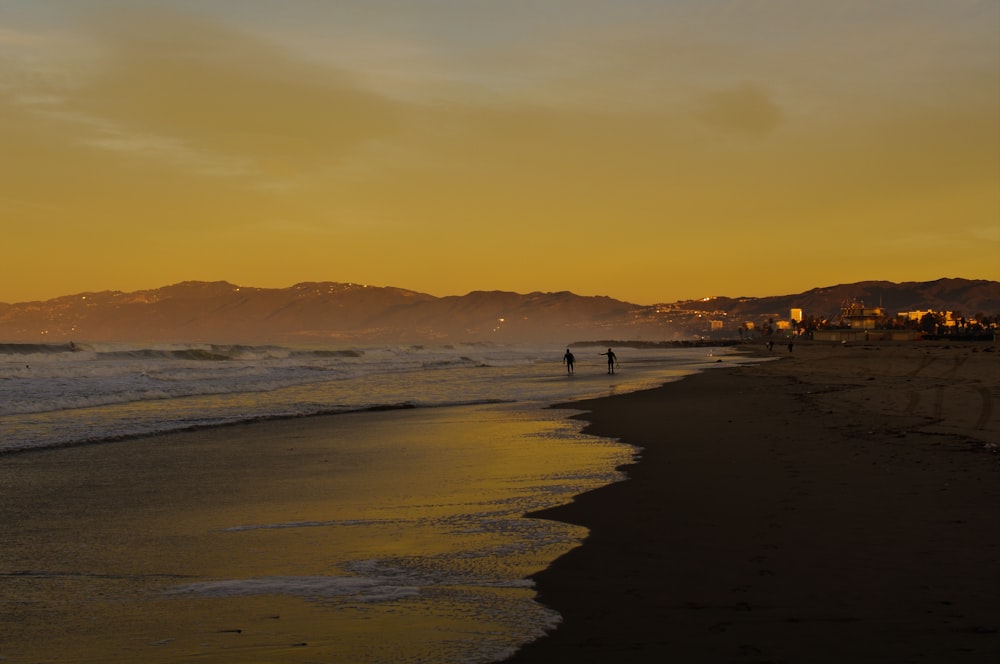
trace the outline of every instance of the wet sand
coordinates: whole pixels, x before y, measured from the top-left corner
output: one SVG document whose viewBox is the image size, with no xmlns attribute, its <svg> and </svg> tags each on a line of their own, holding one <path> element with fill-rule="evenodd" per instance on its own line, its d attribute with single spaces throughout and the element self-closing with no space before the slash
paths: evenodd
<svg viewBox="0 0 1000 664">
<path fill-rule="evenodd" d="M 563 413 L 488 406 L 401 410 L 270 421 L 113 442 L 0 456 L 0 663 L 171 663 L 386 662 L 497 661 L 537 635 L 557 617 L 537 604 L 525 578 L 577 544 L 586 533 L 580 527 L 522 519 L 524 512 L 562 503 L 574 494 L 611 481 L 613 467 L 630 459 L 630 449 L 601 438 L 584 438 Z"/>
<path fill-rule="evenodd" d="M 533 515 L 590 528 L 586 541 L 535 576 L 540 601 L 561 613 L 564 621 L 555 631 L 522 649 L 510 662 L 879 662 L 1000 662 L 1000 353 L 996 344 L 917 343 L 832 345 L 803 343 L 761 352 L 781 359 L 759 365 L 709 371 L 654 390 L 572 404 L 586 409 L 587 433 L 618 438 L 644 448 L 638 463 L 625 468 L 630 479 L 578 496 L 573 503 Z"/>
</svg>

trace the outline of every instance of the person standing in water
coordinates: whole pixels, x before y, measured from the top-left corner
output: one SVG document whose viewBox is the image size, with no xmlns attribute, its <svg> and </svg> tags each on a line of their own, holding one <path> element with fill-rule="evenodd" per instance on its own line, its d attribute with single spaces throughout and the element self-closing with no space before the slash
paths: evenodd
<svg viewBox="0 0 1000 664">
<path fill-rule="evenodd" d="M 562 361 L 566 364 L 568 374 L 571 375 L 574 373 L 574 364 L 575 358 L 568 347 Z"/>
<path fill-rule="evenodd" d="M 616 356 L 610 347 L 606 353 L 601 353 L 601 355 L 606 355 L 608 359 L 608 373 L 613 375 L 614 371 L 616 362 Z"/>
</svg>

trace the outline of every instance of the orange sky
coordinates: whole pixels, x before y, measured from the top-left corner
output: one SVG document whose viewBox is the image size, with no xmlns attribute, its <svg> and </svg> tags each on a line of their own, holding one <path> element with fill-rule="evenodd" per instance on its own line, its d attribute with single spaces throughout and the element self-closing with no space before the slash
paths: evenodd
<svg viewBox="0 0 1000 664">
<path fill-rule="evenodd" d="M 0 303 L 42 299 L 83 291 L 145 289 L 185 280 L 227 280 L 244 286 L 283 287 L 302 281 L 350 281 L 451 295 L 478 289 L 571 291 L 646 304 L 713 295 L 764 296 L 865 279 L 905 281 L 953 277 L 1000 279 L 1000 4 L 994 0 L 873 0 L 869 2 L 637 0 L 489 1 L 448 0 L 311 2 L 250 0 L 93 2 L 6 0 L 0 5 L 0 203 L 5 252 L 0 267 Z"/>
</svg>

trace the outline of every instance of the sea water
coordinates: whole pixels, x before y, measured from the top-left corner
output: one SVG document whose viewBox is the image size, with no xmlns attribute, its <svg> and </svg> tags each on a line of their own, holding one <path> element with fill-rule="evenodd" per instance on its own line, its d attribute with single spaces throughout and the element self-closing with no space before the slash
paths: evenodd
<svg viewBox="0 0 1000 664">
<path fill-rule="evenodd" d="M 143 345 L 119 344 L 0 344 L 0 452 L 114 439 L 168 431 L 264 419 L 375 409 L 506 402 L 547 403 L 647 388 L 736 356 L 720 347 L 618 349 L 619 373 L 608 382 L 603 347 L 577 348 L 576 376 L 568 377 L 561 361 L 563 349 L 550 347 L 471 345 L 334 348 L 192 344 Z"/>
<path fill-rule="evenodd" d="M 70 661 L 172 661 L 176 657 L 199 657 L 206 661 L 279 661 L 280 645 L 309 644 L 302 657 L 339 662 L 493 662 L 557 624 L 560 617 L 534 601 L 529 575 L 579 543 L 586 532 L 574 526 L 524 518 L 525 513 L 570 501 L 572 495 L 622 479 L 614 467 L 631 460 L 634 450 L 615 441 L 584 436 L 566 412 L 544 409 L 547 404 L 650 388 L 702 369 L 744 361 L 739 355 L 722 348 L 617 348 L 618 366 L 612 376 L 598 346 L 575 347 L 576 369 L 572 377 L 560 361 L 565 348 L 481 345 L 296 348 L 273 346 L 117 345 L 0 346 L 0 450 L 0 470 L 8 492 L 21 491 L 16 464 L 53 464 L 52 477 L 78 472 L 81 481 L 105 487 L 88 505 L 71 506 L 86 520 L 59 562 L 47 562 L 48 552 L 10 549 L 0 575 L 20 605 L 78 607 L 64 613 L 62 634 L 86 633 L 84 644 L 19 631 L 5 636 L 16 648 L 0 654 L 16 662 L 18 640 L 29 662 L 46 657 L 45 647 L 91 654 Z M 274 455 L 239 456 L 238 449 L 196 451 L 189 467 L 175 467 L 173 450 L 147 444 L 150 433 L 331 414 L 328 438 L 291 441 L 280 438 L 280 421 L 239 430 L 231 445 L 274 445 Z M 288 445 L 298 446 L 330 477 L 289 486 L 282 466 Z M 141 508 L 128 504 L 144 485 L 171 486 L 171 472 L 186 491 Z M 16 452 L 49 447 L 63 448 L 41 456 Z M 239 625 L 242 639 L 237 651 L 231 625 Z M 65 589 L 55 599 L 46 594 L 54 585 Z M 191 626 L 174 624 L 178 616 L 190 616 Z M 69 563 L 80 550 L 90 561 Z M 87 620 L 80 630 L 71 629 L 73 620 Z M 259 468 L 261 457 L 274 467 Z"/>
</svg>

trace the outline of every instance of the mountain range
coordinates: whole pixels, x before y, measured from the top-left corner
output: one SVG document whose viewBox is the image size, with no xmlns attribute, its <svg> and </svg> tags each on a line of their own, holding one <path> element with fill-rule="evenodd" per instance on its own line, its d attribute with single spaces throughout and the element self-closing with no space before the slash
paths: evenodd
<svg viewBox="0 0 1000 664">
<path fill-rule="evenodd" d="M 802 293 L 769 297 L 715 297 L 653 305 L 638 305 L 602 296 L 582 296 L 567 292 L 521 294 L 502 291 L 476 291 L 460 296 L 439 297 L 400 288 L 329 282 L 302 283 L 280 289 L 237 286 L 226 282 L 184 282 L 151 290 L 80 293 L 42 301 L 0 305 L 0 342 L 61 343 L 76 341 L 351 344 L 376 343 L 526 342 L 567 343 L 588 339 L 685 340 L 706 336 L 711 330 L 733 339 L 741 322 L 788 318 L 791 308 L 800 308 L 808 318 L 834 318 L 849 302 L 884 307 L 889 314 L 907 311 L 957 311 L 967 316 L 1000 314 L 1000 281 L 941 279 L 927 282 L 868 281 L 813 289 Z"/>
</svg>

